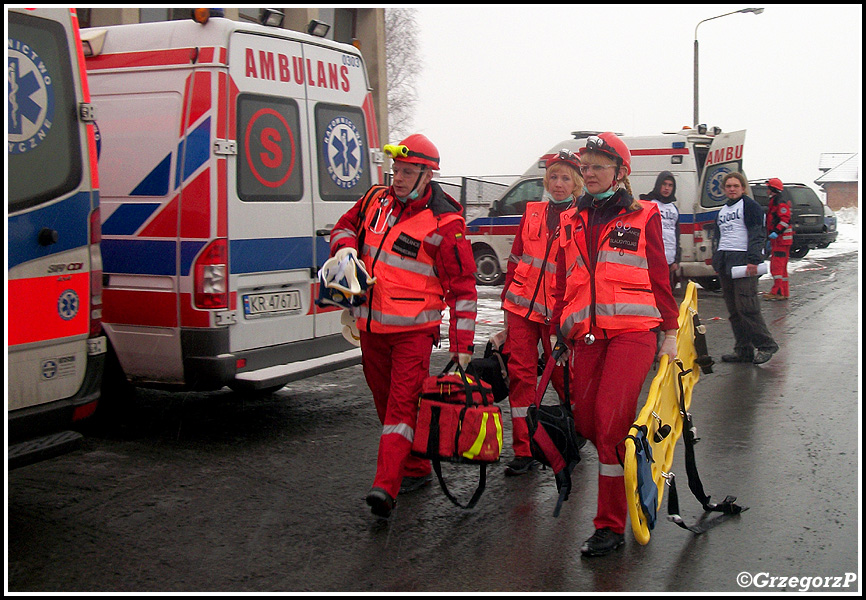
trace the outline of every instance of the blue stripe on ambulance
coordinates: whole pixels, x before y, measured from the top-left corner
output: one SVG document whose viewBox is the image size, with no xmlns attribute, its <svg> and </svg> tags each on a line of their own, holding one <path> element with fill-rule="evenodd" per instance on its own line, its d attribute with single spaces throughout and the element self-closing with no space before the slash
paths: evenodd
<svg viewBox="0 0 866 600">
<path fill-rule="evenodd" d="M 184 142 L 182 139 L 178 147 L 178 157 L 183 156 L 183 169 L 176 169 L 175 185 L 175 189 L 180 188 L 181 174 L 184 182 L 189 177 L 210 158 L 211 149 L 210 146 L 210 118 L 208 117 L 192 131 L 188 133 L 186 138 L 185 153 L 184 152 Z"/>
<path fill-rule="evenodd" d="M 102 235 L 134 235 L 139 229 L 162 204 L 160 203 L 132 203 L 119 206 L 102 225 Z"/>
<path fill-rule="evenodd" d="M 313 237 L 294 237 L 292 238 L 275 238 L 230 240 L 229 245 L 230 274 L 252 273 L 310 268 L 313 264 Z"/>
<path fill-rule="evenodd" d="M 91 200 L 91 191 L 78 193 L 63 200 L 23 214 L 8 216 L 8 268 L 12 268 L 23 263 L 84 246 L 89 245 L 88 220 L 80 218 L 82 214 L 89 214 L 92 206 L 98 205 L 98 199 Z M 56 243 L 43 247 L 37 242 L 39 232 L 44 226 L 61 232 Z M 97 192 L 92 192 L 96 196 Z"/>
</svg>

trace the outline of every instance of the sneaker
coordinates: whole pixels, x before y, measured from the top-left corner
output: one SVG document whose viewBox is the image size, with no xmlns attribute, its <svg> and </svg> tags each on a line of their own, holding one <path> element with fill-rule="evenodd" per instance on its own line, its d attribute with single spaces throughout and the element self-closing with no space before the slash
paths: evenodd
<svg viewBox="0 0 866 600">
<path fill-rule="evenodd" d="M 430 484 L 433 478 L 432 473 L 429 473 L 425 475 L 416 477 L 408 476 L 404 476 L 402 479 L 399 494 L 404 494 L 413 492 Z"/>
<path fill-rule="evenodd" d="M 778 346 L 777 348 L 768 350 L 763 350 L 759 349 L 755 354 L 753 361 L 756 365 L 765 363 L 770 360 L 770 359 L 777 350 L 778 352 Z"/>
<path fill-rule="evenodd" d="M 584 542 L 580 549 L 581 553 L 585 556 L 602 556 L 612 552 L 624 544 L 624 535 L 616 533 L 608 528 L 596 529 L 592 536 Z"/>
<path fill-rule="evenodd" d="M 387 519 L 390 515 L 396 503 L 396 501 L 384 490 L 374 486 L 366 496 L 366 502 L 371 508 L 371 513 L 379 517 Z"/>
<path fill-rule="evenodd" d="M 724 354 L 721 358 L 723 362 L 734 363 L 750 363 L 754 361 L 754 355 L 739 353 L 741 352 L 736 352 L 732 354 Z"/>
<path fill-rule="evenodd" d="M 525 474 L 531 471 L 534 466 L 538 464 L 538 462 L 530 456 L 519 456 L 514 458 L 511 462 L 509 462 L 505 469 L 505 476 L 515 476 Z"/>
</svg>

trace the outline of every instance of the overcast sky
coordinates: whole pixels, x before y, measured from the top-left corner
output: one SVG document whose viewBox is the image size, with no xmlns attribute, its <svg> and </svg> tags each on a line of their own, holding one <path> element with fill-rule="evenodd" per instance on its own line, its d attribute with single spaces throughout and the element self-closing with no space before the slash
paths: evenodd
<svg viewBox="0 0 866 600">
<path fill-rule="evenodd" d="M 862 5 L 641 5 L 609 4 L 601 5 L 427 5 L 417 7 L 422 65 L 414 129 L 427 135 L 440 150 L 443 176 L 519 175 L 539 156 L 578 129 L 612 130 L 629 135 L 648 135 L 679 129 L 692 122 L 693 107 L 694 33 L 698 21 L 751 6 L 765 7 L 763 14 L 734 14 L 702 23 L 698 29 L 700 80 L 699 121 L 730 131 L 746 128 L 745 169 L 749 178 L 770 177 L 810 184 L 822 174 L 816 169 L 821 152 L 860 152 L 862 119 Z"/>
</svg>

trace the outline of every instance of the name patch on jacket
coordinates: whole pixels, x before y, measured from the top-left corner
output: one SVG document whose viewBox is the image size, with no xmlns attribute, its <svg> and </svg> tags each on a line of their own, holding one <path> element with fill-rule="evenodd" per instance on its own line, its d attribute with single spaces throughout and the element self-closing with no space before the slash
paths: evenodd
<svg viewBox="0 0 866 600">
<path fill-rule="evenodd" d="M 633 227 L 627 230 L 617 229 L 612 232 L 609 238 L 609 243 L 610 247 L 617 249 L 633 251 L 637 251 L 640 239 L 641 230 Z"/>
<path fill-rule="evenodd" d="M 397 254 L 415 259 L 416 260 L 421 247 L 422 241 L 413 238 L 405 233 L 401 233 L 395 241 L 391 249 Z"/>
</svg>

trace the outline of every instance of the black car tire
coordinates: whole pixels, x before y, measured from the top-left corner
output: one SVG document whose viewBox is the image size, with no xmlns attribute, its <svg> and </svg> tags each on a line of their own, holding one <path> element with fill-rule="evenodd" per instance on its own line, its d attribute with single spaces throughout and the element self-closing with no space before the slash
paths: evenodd
<svg viewBox="0 0 866 600">
<path fill-rule="evenodd" d="M 498 258 L 494 252 L 488 248 L 482 248 L 474 252 L 474 256 L 476 264 L 476 271 L 475 276 L 477 285 L 482 285 L 493 286 L 501 284 L 504 280 L 504 273 L 502 272 Z"/>
<path fill-rule="evenodd" d="M 799 259 L 804 257 L 808 254 L 809 250 L 809 246 L 792 246 L 789 252 L 789 258 L 795 258 Z"/>
</svg>

